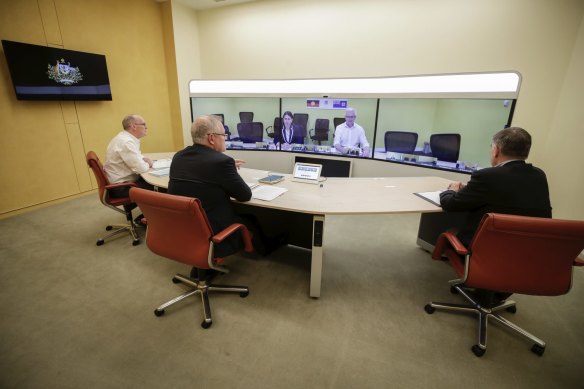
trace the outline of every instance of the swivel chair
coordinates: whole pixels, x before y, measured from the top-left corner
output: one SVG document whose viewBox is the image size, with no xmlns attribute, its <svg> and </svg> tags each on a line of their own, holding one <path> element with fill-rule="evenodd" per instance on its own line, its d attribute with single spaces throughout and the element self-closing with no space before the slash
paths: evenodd
<svg viewBox="0 0 584 389">
<path fill-rule="evenodd" d="M 328 141 L 329 129 L 329 119 L 316 119 L 314 129 L 310 131 L 310 137 L 312 141 L 317 141 L 320 146 L 322 141 Z"/>
<path fill-rule="evenodd" d="M 413 154 L 415 150 L 417 143 L 418 138 L 418 134 L 414 132 L 394 131 L 386 131 L 384 137 L 385 148 L 386 152 L 394 152 L 406 154 Z"/>
<path fill-rule="evenodd" d="M 238 139 L 244 143 L 248 143 L 263 142 L 263 133 L 264 131 L 262 122 L 257 122 L 243 123 L 237 123 Z"/>
<path fill-rule="evenodd" d="M 434 134 L 430 136 L 430 148 L 431 148 L 433 157 L 434 157 L 441 161 L 452 162 L 457 162 L 459 157 L 460 148 L 461 140 L 461 135 L 457 133 L 451 133 L 449 134 Z"/>
<path fill-rule="evenodd" d="M 226 140 L 230 140 L 231 133 L 228 126 L 224 124 L 224 114 L 222 113 L 216 113 L 211 115 L 218 117 L 224 127 L 225 131 L 225 132 L 227 135 L 227 136 Z"/>
<path fill-rule="evenodd" d="M 281 132 L 282 124 L 282 118 L 280 117 L 275 117 L 274 120 L 273 126 L 269 126 L 265 128 L 266 133 L 269 138 L 274 139 L 279 138 Z M 268 131 L 271 127 L 272 131 Z"/>
<path fill-rule="evenodd" d="M 516 304 L 513 300 L 497 301 L 497 295 L 514 293 L 545 296 L 555 296 L 568 293 L 571 287 L 573 266 L 583 266 L 584 262 L 576 257 L 584 248 L 584 221 L 566 220 L 488 213 L 483 218 L 468 248 L 463 245 L 452 232 L 441 233 L 431 257 L 437 260 L 446 258 L 453 268 L 458 278 L 450 281 L 451 291 L 464 297 L 471 305 L 452 304 L 431 302 L 425 306 L 425 311 L 431 315 L 436 309 L 458 312 L 478 314 L 479 324 L 478 343 L 470 348 L 478 358 L 486 352 L 487 342 L 487 325 L 490 319 L 508 328 L 529 340 L 533 343 L 531 351 L 540 356 L 544 354 L 546 343 L 503 317 L 498 312 L 505 310 L 512 313 L 516 312 Z"/>
<path fill-rule="evenodd" d="M 293 117 L 293 120 L 292 124 L 295 131 L 296 132 L 301 133 L 303 138 L 306 138 L 307 134 L 307 130 L 309 115 L 305 113 L 295 113 Z"/>
<path fill-rule="evenodd" d="M 110 196 L 110 190 L 117 188 L 127 188 L 134 187 L 137 185 L 130 183 L 110 184 L 108 179 L 104 171 L 101 163 L 95 152 L 89 151 L 86 156 L 86 162 L 93 172 L 95 176 L 98 186 L 98 193 L 101 203 L 107 207 L 126 216 L 127 224 L 114 224 L 106 226 L 106 231 L 112 231 L 109 234 L 97 240 L 96 245 L 100 246 L 104 244 L 105 240 L 123 233 L 129 233 L 132 238 L 132 244 L 135 246 L 139 244 L 140 240 L 137 234 L 133 220 L 132 211 L 137 205 L 131 201 L 129 197 L 115 198 Z"/>
<path fill-rule="evenodd" d="M 228 269 L 221 265 L 224 259 L 215 257 L 214 246 L 233 234 L 240 231 L 244 244 L 244 249 L 247 253 L 253 251 L 250 232 L 245 225 L 237 223 L 232 224 L 219 233 L 214 234 L 199 200 L 195 198 L 173 195 L 136 188 L 131 188 L 130 193 L 130 198 L 137 203 L 147 219 L 148 228 L 146 238 L 147 247 L 154 253 L 172 260 L 192 266 L 199 270 L 214 269 L 221 272 L 227 273 Z M 212 325 L 212 319 L 209 298 L 209 292 L 217 291 L 222 292 L 238 293 L 242 297 L 246 297 L 249 293 L 249 288 L 244 286 L 223 285 L 208 283 L 200 271 L 198 279 L 179 274 L 175 275 L 172 279 L 173 283 L 182 283 L 191 287 L 190 290 L 156 308 L 154 314 L 158 317 L 164 315 L 167 308 L 193 295 L 200 295 L 203 306 L 204 319 L 201 324 L 205 330 Z"/>
<path fill-rule="evenodd" d="M 253 122 L 254 114 L 254 112 L 239 112 L 240 122 L 243 123 L 249 123 Z"/>
</svg>

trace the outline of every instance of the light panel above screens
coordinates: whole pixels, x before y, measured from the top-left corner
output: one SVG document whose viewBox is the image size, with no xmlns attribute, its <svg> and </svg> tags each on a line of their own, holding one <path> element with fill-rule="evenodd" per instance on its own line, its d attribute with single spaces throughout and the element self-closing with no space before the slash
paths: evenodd
<svg viewBox="0 0 584 389">
<path fill-rule="evenodd" d="M 409 76 L 396 77 L 360 78 L 276 80 L 192 80 L 189 84 L 190 97 L 290 97 L 311 96 L 342 97 L 409 98 L 483 98 L 516 99 L 520 90 L 521 76 L 516 72 L 490 72 L 488 73 L 477 73 Z"/>
</svg>

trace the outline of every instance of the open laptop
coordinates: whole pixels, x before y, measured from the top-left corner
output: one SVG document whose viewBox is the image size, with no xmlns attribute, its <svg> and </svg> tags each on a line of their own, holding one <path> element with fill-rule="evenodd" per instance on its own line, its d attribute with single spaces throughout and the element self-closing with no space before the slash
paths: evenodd
<svg viewBox="0 0 584 389">
<path fill-rule="evenodd" d="M 322 165 L 318 164 L 305 163 L 301 162 L 296 162 L 294 166 L 292 181 L 308 183 L 317 184 L 320 182 L 320 177 L 322 169 Z"/>
</svg>

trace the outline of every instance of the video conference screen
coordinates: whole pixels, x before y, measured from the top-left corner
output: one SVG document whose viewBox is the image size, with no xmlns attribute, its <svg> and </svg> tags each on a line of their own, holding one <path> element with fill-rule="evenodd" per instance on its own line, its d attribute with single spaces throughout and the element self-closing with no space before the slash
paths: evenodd
<svg viewBox="0 0 584 389">
<path fill-rule="evenodd" d="M 490 165 L 489 154 L 485 149 L 494 134 L 511 123 L 514 100 L 493 99 L 353 98 L 241 97 L 203 98 L 191 97 L 192 118 L 202 115 L 219 114 L 229 135 L 227 141 L 227 149 L 258 150 L 270 152 L 288 152 L 303 153 L 317 157 L 367 158 L 401 164 L 407 164 L 436 169 L 468 173 Z"/>
</svg>

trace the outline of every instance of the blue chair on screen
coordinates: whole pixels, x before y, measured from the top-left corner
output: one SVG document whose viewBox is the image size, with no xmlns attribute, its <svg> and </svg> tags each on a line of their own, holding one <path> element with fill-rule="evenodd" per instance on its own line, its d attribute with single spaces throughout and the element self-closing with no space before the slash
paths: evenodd
<svg viewBox="0 0 584 389">
<path fill-rule="evenodd" d="M 432 156 L 436 158 L 441 161 L 452 162 L 457 162 L 459 158 L 460 147 L 461 143 L 461 138 L 460 134 L 456 133 L 447 133 L 443 134 L 434 134 L 430 136 L 430 147 L 432 152 Z"/>
</svg>

